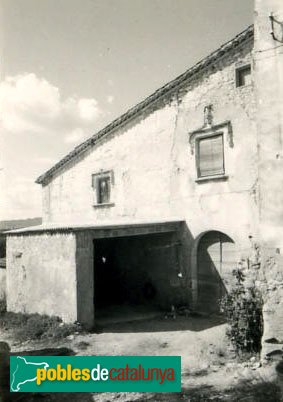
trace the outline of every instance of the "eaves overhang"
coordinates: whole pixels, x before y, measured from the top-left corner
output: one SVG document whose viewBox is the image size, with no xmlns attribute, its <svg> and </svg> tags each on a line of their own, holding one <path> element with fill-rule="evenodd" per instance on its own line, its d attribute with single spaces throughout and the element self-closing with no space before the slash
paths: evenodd
<svg viewBox="0 0 283 402">
<path fill-rule="evenodd" d="M 168 97 L 172 96 L 172 94 L 186 84 L 187 84 L 197 75 L 206 71 L 211 65 L 219 60 L 228 53 L 244 43 L 253 39 L 254 33 L 254 28 L 252 24 L 245 30 L 226 43 L 196 64 L 185 72 L 156 91 L 151 95 L 133 107 L 95 134 L 75 148 L 46 172 L 37 178 L 36 183 L 44 185 L 48 183 L 52 179 L 53 175 L 59 171 L 75 158 L 82 154 L 90 148 L 112 133 L 115 130 L 121 127 L 155 104 L 157 102 Z"/>
<path fill-rule="evenodd" d="M 119 237 L 143 235 L 157 233 L 162 233 L 177 232 L 185 221 L 181 219 L 169 219 L 162 219 L 154 221 L 118 222 L 116 221 L 93 224 L 94 223 L 80 224 L 45 224 L 38 226 L 24 228 L 6 232 L 5 234 L 9 236 L 23 236 L 30 235 L 51 234 L 68 234 L 80 232 L 91 232 L 93 238 Z"/>
</svg>

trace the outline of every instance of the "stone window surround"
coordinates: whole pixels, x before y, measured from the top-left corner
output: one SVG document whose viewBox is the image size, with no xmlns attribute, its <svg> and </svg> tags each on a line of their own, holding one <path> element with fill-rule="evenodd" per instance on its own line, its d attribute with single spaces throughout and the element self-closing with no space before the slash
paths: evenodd
<svg viewBox="0 0 283 402">
<path fill-rule="evenodd" d="M 93 207 L 97 208 L 111 207 L 115 205 L 115 203 L 111 200 L 113 196 L 114 177 L 114 171 L 112 170 L 100 170 L 99 172 L 92 174 L 92 187 L 94 191 L 94 202 Z M 110 202 L 104 203 L 99 203 L 98 200 L 98 192 L 97 194 L 98 189 L 97 188 L 98 184 L 98 180 L 105 177 L 109 177 L 110 179 Z"/>
<path fill-rule="evenodd" d="M 189 133 L 189 142 L 191 150 L 191 154 L 194 155 L 196 153 L 195 157 L 196 169 L 196 176 L 195 183 L 201 183 L 211 181 L 221 181 L 226 180 L 230 177 L 226 173 L 224 164 L 224 174 L 214 175 L 208 176 L 198 177 L 198 162 L 199 164 L 198 156 L 198 152 L 195 152 L 197 143 L 199 139 L 207 138 L 212 137 L 216 135 L 223 134 L 224 156 L 224 162 L 225 160 L 225 141 L 227 142 L 229 147 L 233 148 L 234 144 L 233 139 L 233 133 L 232 126 L 231 122 L 227 120 L 219 124 L 214 125 L 210 125 L 204 126 L 194 131 Z"/>
</svg>

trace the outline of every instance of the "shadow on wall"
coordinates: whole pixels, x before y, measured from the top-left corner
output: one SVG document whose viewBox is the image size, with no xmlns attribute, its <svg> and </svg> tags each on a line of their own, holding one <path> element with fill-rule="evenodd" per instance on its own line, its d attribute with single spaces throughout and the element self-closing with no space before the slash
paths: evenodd
<svg viewBox="0 0 283 402">
<path fill-rule="evenodd" d="M 236 268 L 237 264 L 235 257 L 235 245 L 233 240 L 224 233 L 217 231 L 209 231 L 202 236 L 199 240 L 197 250 L 197 310 L 207 312 L 220 312 L 220 301 L 227 293 L 228 289 L 233 282 L 232 271 Z"/>
<path fill-rule="evenodd" d="M 207 314 L 220 312 L 219 303 L 220 299 L 224 296 L 231 287 L 234 281 L 232 272 L 238 266 L 238 259 L 236 246 L 232 238 L 219 231 L 213 230 L 203 232 L 194 239 L 185 223 L 182 230 L 182 243 L 183 265 L 189 267 L 187 274 L 188 276 L 187 287 L 190 291 L 191 296 L 190 303 L 196 311 Z"/>
</svg>

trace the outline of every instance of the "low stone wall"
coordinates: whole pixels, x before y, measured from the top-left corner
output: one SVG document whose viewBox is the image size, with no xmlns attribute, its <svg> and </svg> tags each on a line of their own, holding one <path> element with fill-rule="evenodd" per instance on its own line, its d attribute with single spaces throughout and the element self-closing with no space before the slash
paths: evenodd
<svg viewBox="0 0 283 402">
<path fill-rule="evenodd" d="M 263 312 L 264 326 L 264 332 L 262 342 L 262 357 L 265 358 L 270 353 L 281 350 L 283 356 L 282 346 L 283 348 L 283 256 L 274 250 L 267 249 L 263 251 L 261 264 L 262 266 L 258 283 L 257 284 L 260 288 L 263 294 L 264 300 Z"/>
<path fill-rule="evenodd" d="M 283 257 L 279 249 L 268 247 L 265 245 L 252 241 L 250 253 L 247 259 L 241 262 L 241 268 L 245 277 L 244 285 L 246 289 L 252 288 L 257 290 L 262 298 L 263 304 L 262 310 L 263 326 L 261 357 L 263 363 L 269 360 L 274 360 L 282 359 L 283 355 Z"/>
</svg>

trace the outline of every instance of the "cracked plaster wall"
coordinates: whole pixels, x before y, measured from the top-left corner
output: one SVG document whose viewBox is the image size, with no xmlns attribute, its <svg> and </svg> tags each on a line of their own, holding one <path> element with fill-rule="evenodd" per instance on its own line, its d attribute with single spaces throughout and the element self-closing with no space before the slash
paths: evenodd
<svg viewBox="0 0 283 402">
<path fill-rule="evenodd" d="M 283 256 L 283 190 L 283 111 L 282 107 L 283 99 L 283 6 L 282 0 L 255 0 L 255 41 L 254 56 L 257 108 L 257 129 L 259 153 L 259 188 L 260 236 L 259 240 L 261 248 L 261 272 L 257 283 L 263 293 L 265 302 L 263 310 L 264 322 L 263 348 L 262 353 L 263 358 L 269 352 L 276 349 L 282 349 L 283 345 Z M 273 37 L 271 34 L 271 13 L 278 22 L 274 23 Z M 276 339 L 280 344 L 265 343 L 265 341 L 272 338 Z"/>
<path fill-rule="evenodd" d="M 251 63 L 253 42 L 250 40 L 239 48 L 225 55 L 204 72 L 171 95 L 168 101 L 164 100 L 123 127 L 119 128 L 103 141 L 72 162 L 54 177 L 43 189 L 44 222 L 75 223 L 99 223 L 115 221 L 132 223 L 134 219 L 148 221 L 176 217 L 186 220 L 181 236 L 182 244 L 182 264 L 184 268 L 183 286 L 192 287 L 193 243 L 200 234 L 209 230 L 218 230 L 224 232 L 234 240 L 236 244 L 234 259 L 235 265 L 240 258 L 248 253 L 250 248 L 248 236 L 257 232 L 257 151 L 254 119 L 255 107 L 253 84 L 237 88 L 235 82 L 235 68 Z M 195 155 L 191 153 L 189 138 L 190 132 L 203 126 L 204 118 L 204 107 L 213 104 L 214 124 L 231 121 L 233 136 L 233 148 L 224 128 L 225 169 L 228 179 L 224 181 L 209 181 L 201 183 L 196 183 Z M 114 176 L 113 201 L 115 205 L 111 207 L 94 207 L 94 193 L 91 183 L 91 175 L 101 170 L 113 170 Z"/>
<path fill-rule="evenodd" d="M 194 82 L 187 88 L 179 105 L 175 131 L 175 140 L 171 153 L 173 164 L 171 179 L 171 200 L 174 213 L 181 210 L 191 231 L 195 237 L 204 231 L 213 229 L 223 231 L 229 235 L 236 241 L 248 244 L 248 235 L 256 233 L 257 223 L 257 208 L 254 195 L 254 188 L 257 178 L 257 168 L 256 135 L 254 122 L 255 104 L 253 93 L 253 84 L 239 88 L 235 87 L 235 67 L 251 63 L 252 42 L 234 54 L 225 58 L 211 70 L 206 73 L 201 79 Z M 195 182 L 197 178 L 195 152 L 192 155 L 189 144 L 189 133 L 203 126 L 204 119 L 203 115 L 204 107 L 213 104 L 213 124 L 219 124 L 230 119 L 232 126 L 234 147 L 230 146 L 227 132 L 223 128 L 217 131 L 224 131 L 225 174 L 229 177 L 224 181 Z"/>
<path fill-rule="evenodd" d="M 248 42 L 239 50 L 224 57 L 200 77 L 173 95 L 173 100 L 158 105 L 155 110 L 146 112 L 137 119 L 119 129 L 102 142 L 71 163 L 43 188 L 44 222 L 63 222 L 94 223 L 115 220 L 130 222 L 134 219 L 143 219 L 148 220 L 169 217 L 185 218 L 189 229 L 196 238 L 202 230 L 217 229 L 225 231 L 237 240 L 254 231 L 256 223 L 256 209 L 253 191 L 257 179 L 255 129 L 253 122 L 254 110 L 253 85 L 240 88 L 235 87 L 235 67 L 251 62 L 252 43 Z M 234 147 L 230 147 L 225 138 L 225 157 L 226 173 L 229 177 L 227 181 L 217 182 L 196 183 L 195 155 L 190 154 L 189 132 L 203 125 L 203 108 L 209 104 L 213 104 L 215 124 L 229 119 L 232 124 Z M 113 170 L 115 183 L 113 190 L 114 207 L 102 208 L 94 208 L 94 194 L 91 184 L 91 175 L 101 170 Z M 236 207 L 241 204 L 241 211 Z"/>
<path fill-rule="evenodd" d="M 128 221 L 135 219 L 144 219 L 148 220 L 160 217 L 167 217 L 171 215 L 170 192 L 171 156 L 170 152 L 176 112 L 176 108 L 172 105 L 167 105 L 153 113 L 141 116 L 139 121 L 133 122 L 115 132 L 112 136 L 89 151 L 79 160 L 75 161 L 62 173 L 52 180 L 50 184 L 43 188 L 44 200 L 44 222 L 65 222 L 94 223 L 113 220 Z M 114 170 L 114 185 L 111 198 L 115 205 L 111 207 L 94 207 L 95 195 L 92 186 L 91 175 L 102 170 Z"/>
</svg>

